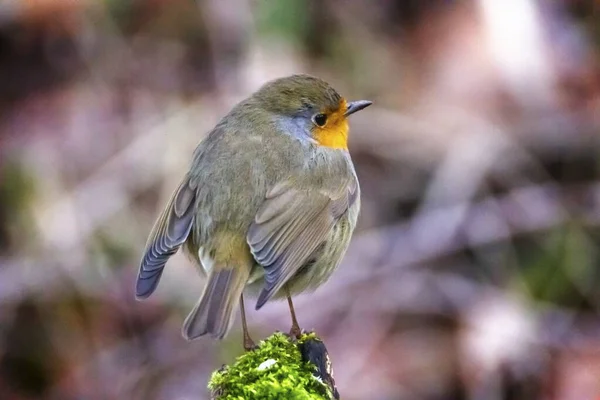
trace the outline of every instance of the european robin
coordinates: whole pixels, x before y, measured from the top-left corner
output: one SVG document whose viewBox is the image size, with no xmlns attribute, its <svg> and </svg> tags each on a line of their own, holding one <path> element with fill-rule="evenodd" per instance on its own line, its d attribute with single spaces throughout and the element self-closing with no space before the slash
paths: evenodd
<svg viewBox="0 0 600 400">
<path fill-rule="evenodd" d="M 347 145 L 350 115 L 372 104 L 364 100 L 348 102 L 325 81 L 308 75 L 294 75 L 269 82 L 233 108 L 195 149 L 190 167 L 151 231 L 140 266 L 136 286 L 136 298 L 146 299 L 156 288 L 168 259 L 182 246 L 207 276 L 207 282 L 199 301 L 185 320 L 182 333 L 189 341 L 206 334 L 222 339 L 231 327 L 236 306 L 240 303 L 245 349 L 253 347 L 246 325 L 243 294 L 245 289 L 258 296 L 256 307 L 258 311 L 269 299 L 287 297 L 292 319 L 291 334 L 299 336 L 300 329 L 295 316 L 291 295 L 315 289 L 326 281 L 339 264 L 348 246 L 360 209 L 360 188 Z"/>
</svg>

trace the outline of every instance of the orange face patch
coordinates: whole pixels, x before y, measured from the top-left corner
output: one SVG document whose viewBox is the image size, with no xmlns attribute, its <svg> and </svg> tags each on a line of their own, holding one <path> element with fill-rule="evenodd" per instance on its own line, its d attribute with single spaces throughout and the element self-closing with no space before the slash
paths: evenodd
<svg viewBox="0 0 600 400">
<path fill-rule="evenodd" d="M 347 150 L 347 143 L 349 128 L 347 119 L 344 115 L 347 109 L 347 103 L 343 98 L 340 102 L 338 109 L 332 112 L 324 112 L 327 116 L 327 122 L 323 127 L 315 126 L 313 130 L 313 136 L 320 145 L 331 148 Z"/>
</svg>

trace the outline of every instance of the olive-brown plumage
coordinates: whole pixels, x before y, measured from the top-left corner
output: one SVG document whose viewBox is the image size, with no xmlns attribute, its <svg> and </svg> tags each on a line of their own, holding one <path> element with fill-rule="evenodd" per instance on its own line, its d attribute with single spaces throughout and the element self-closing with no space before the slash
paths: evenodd
<svg viewBox="0 0 600 400">
<path fill-rule="evenodd" d="M 235 309 L 245 288 L 258 295 L 256 310 L 268 300 L 314 289 L 326 281 L 342 259 L 355 226 L 360 206 L 360 189 L 346 143 L 348 132 L 347 116 L 371 103 L 362 101 L 348 103 L 325 81 L 306 75 L 295 75 L 269 82 L 250 97 L 234 107 L 196 148 L 190 168 L 152 229 L 140 267 L 136 289 L 137 298 L 146 298 L 155 290 L 168 258 L 182 246 L 198 263 L 208 279 L 200 300 L 185 321 L 183 331 L 185 338 L 193 339 L 206 334 L 219 338 L 225 336 L 232 322 Z"/>
</svg>

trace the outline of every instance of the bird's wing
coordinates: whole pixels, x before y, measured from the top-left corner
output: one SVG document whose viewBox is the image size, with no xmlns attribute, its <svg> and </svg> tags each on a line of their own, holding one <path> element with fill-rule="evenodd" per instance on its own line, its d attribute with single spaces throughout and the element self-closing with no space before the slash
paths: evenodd
<svg viewBox="0 0 600 400">
<path fill-rule="evenodd" d="M 172 196 L 166 207 L 155 223 L 150 234 L 140 266 L 136 284 L 136 298 L 143 299 L 151 295 L 157 286 L 163 271 L 164 267 L 170 256 L 176 253 L 180 247 L 186 240 L 192 228 L 194 217 L 195 190 L 190 184 L 187 175 Z"/>
<path fill-rule="evenodd" d="M 289 182 L 283 182 L 276 185 L 268 192 L 265 199 L 248 231 L 247 240 L 256 261 L 265 268 L 265 285 L 257 301 L 256 308 L 258 309 L 290 279 L 307 261 L 320 244 L 324 241 L 336 222 L 356 200 L 358 193 L 356 180 L 351 180 L 340 190 L 335 192 L 311 191 L 297 188 Z"/>
</svg>

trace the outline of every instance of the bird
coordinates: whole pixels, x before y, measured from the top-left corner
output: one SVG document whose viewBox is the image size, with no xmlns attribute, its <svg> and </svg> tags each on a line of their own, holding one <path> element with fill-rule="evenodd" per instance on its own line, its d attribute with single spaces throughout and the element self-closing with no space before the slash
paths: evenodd
<svg viewBox="0 0 600 400">
<path fill-rule="evenodd" d="M 138 300 L 146 299 L 155 291 L 169 258 L 181 248 L 196 264 L 206 283 L 200 298 L 183 323 L 182 334 L 185 339 L 193 340 L 205 335 L 218 339 L 224 338 L 232 326 L 238 305 L 241 312 L 244 349 L 249 350 L 255 346 L 248 332 L 243 293 L 257 298 L 254 309 L 259 310 L 268 300 L 287 298 L 292 321 L 290 335 L 300 337 L 301 331 L 293 306 L 292 296 L 304 292 L 311 292 L 328 280 L 343 258 L 355 228 L 360 208 L 360 186 L 348 148 L 349 116 L 371 105 L 368 100 L 348 101 L 324 80 L 310 75 L 296 74 L 267 82 L 251 95 L 234 106 L 196 147 L 192 155 L 190 166 L 157 219 L 149 235 L 140 264 L 134 293 Z"/>
</svg>

